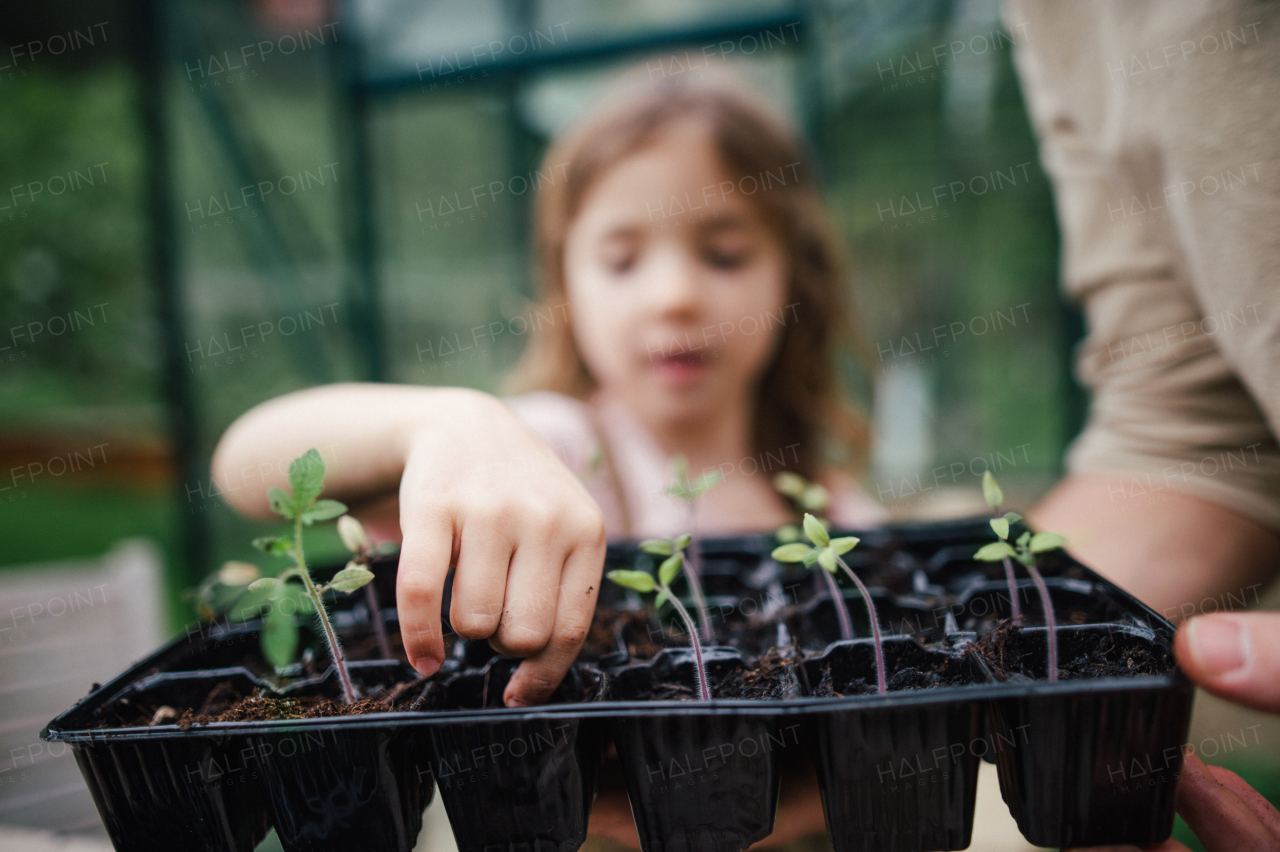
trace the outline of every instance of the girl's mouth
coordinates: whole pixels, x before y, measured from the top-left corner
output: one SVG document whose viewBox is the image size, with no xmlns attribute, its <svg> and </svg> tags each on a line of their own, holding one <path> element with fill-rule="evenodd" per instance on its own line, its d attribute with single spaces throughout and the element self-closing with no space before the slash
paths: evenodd
<svg viewBox="0 0 1280 852">
<path fill-rule="evenodd" d="M 712 354 L 708 351 L 696 351 L 664 356 L 655 360 L 655 367 L 661 379 L 667 384 L 679 386 L 689 384 L 699 379 L 709 370 Z"/>
</svg>

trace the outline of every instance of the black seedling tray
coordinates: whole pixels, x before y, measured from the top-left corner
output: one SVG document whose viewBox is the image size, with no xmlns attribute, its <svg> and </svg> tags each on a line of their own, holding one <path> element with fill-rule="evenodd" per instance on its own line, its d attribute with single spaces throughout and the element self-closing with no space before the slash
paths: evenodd
<svg viewBox="0 0 1280 852">
<path fill-rule="evenodd" d="M 117 850 L 250 852 L 273 825 L 287 851 L 411 850 L 433 793 L 441 795 L 461 852 L 572 852 L 584 841 L 598 770 L 613 745 L 645 852 L 737 852 L 771 833 L 779 791 L 797 764 L 811 763 L 818 776 L 829 834 L 837 852 L 964 849 L 972 834 L 978 760 L 997 764 L 1002 794 L 1026 839 L 1039 846 L 1148 845 L 1168 838 L 1194 691 L 1171 657 L 1172 624 L 1062 552 L 1044 554 L 1040 564 L 1054 602 L 1062 679 L 1046 681 L 1044 617 L 1031 581 L 1020 573 L 1018 589 L 1026 627 L 1010 630 L 1008 593 L 1001 565 L 972 561 L 972 552 L 993 538 L 984 520 L 872 529 L 848 556 L 879 606 L 890 693 L 878 696 L 866 610 L 857 592 L 846 592 L 858 639 L 839 641 L 835 609 L 813 572 L 769 558 L 774 541 L 764 536 L 703 541 L 703 580 L 717 639 L 706 652 L 714 693 L 761 696 L 697 702 L 692 655 L 665 612 L 654 617 L 631 594 L 606 582 L 589 643 L 549 704 L 536 708 L 504 709 L 500 697 L 518 661 L 496 655 L 486 644 L 452 638 L 450 657 L 439 673 L 403 692 L 409 710 L 337 717 L 107 728 L 106 724 L 161 705 L 198 708 L 216 684 L 243 695 L 276 687 L 277 696 L 339 695 L 332 670 L 283 683 L 253 672 L 257 623 L 206 626 L 171 643 L 90 694 L 47 726 L 43 738 L 70 744 Z M 352 678 L 373 699 L 416 675 L 401 661 L 353 662 Z M 364 596 L 335 600 L 333 617 L 349 649 L 372 633 Z M 394 601 L 394 559 L 374 566 L 381 601 Z M 632 567 L 641 556 L 633 543 L 610 546 L 608 567 Z"/>
</svg>

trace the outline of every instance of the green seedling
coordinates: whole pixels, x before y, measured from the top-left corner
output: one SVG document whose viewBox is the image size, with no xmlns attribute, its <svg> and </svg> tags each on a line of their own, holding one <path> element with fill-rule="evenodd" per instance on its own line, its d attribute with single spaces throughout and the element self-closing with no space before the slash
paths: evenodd
<svg viewBox="0 0 1280 852">
<path fill-rule="evenodd" d="M 802 536 L 801 521 L 804 513 L 808 512 L 813 514 L 827 526 L 826 517 L 830 501 L 830 495 L 826 488 L 816 483 L 811 482 L 795 472 L 785 471 L 777 474 L 773 481 L 774 489 L 790 501 L 795 522 L 780 527 L 775 533 L 775 538 L 781 543 L 799 542 Z"/>
<path fill-rule="evenodd" d="M 326 584 L 318 585 L 313 581 L 305 559 L 302 534 L 304 526 L 341 517 L 347 512 L 346 506 L 337 501 L 318 499 L 323 490 L 325 465 L 318 451 L 313 448 L 289 464 L 290 491 L 272 487 L 267 494 L 272 511 L 293 522 L 293 536 L 264 536 L 254 540 L 253 545 L 267 554 L 291 557 L 293 564 L 274 577 L 261 578 L 249 584 L 249 592 L 268 591 L 270 605 L 264 617 L 262 648 L 265 656 L 278 670 L 292 663 L 298 644 L 298 627 L 293 615 L 294 610 L 315 610 L 333 663 L 341 681 L 344 701 L 349 704 L 357 700 L 341 647 L 323 600 L 324 592 L 331 591 L 350 593 L 368 584 L 375 576 L 367 568 L 353 560 Z M 301 581 L 301 587 L 288 581 L 295 578 Z"/>
<path fill-rule="evenodd" d="M 684 568 L 687 578 L 693 580 L 684 559 L 684 550 L 691 542 L 692 536 L 686 533 L 672 540 L 654 539 L 643 541 L 640 546 L 643 552 L 664 557 L 656 576 L 642 570 L 615 570 L 608 572 L 607 578 L 617 584 L 643 594 L 658 591 L 654 606 L 656 610 L 668 601 L 672 603 L 684 624 L 694 653 L 698 679 L 699 695 L 702 700 L 709 701 L 711 697 L 701 643 L 695 623 L 670 586 Z"/>
<path fill-rule="evenodd" d="M 846 605 L 833 576 L 838 567 L 844 570 L 858 588 L 866 603 L 873 635 L 876 663 L 878 694 L 885 694 L 887 690 L 882 638 L 874 604 L 868 590 L 858 576 L 843 559 L 841 555 L 855 548 L 860 539 L 851 536 L 832 539 L 823 524 L 811 513 L 805 513 L 803 520 L 803 528 L 812 545 L 796 542 L 781 545 L 772 552 L 773 559 L 784 562 L 802 562 L 811 569 L 815 564 L 823 568 L 837 612 L 841 619 L 842 639 L 852 639 L 851 621 Z"/>
<path fill-rule="evenodd" d="M 991 473 L 986 471 L 983 478 L 983 490 L 986 501 L 996 515 L 989 523 L 999 540 L 985 545 L 975 553 L 974 558 L 981 561 L 1003 561 L 1012 601 L 1012 616 L 1015 623 L 1021 622 L 1014 571 L 1011 560 L 1015 558 L 1026 567 L 1037 589 L 1044 613 L 1048 637 L 1048 681 L 1057 681 L 1057 651 L 1056 626 L 1052 603 L 1047 587 L 1036 565 L 1035 554 L 1062 548 L 1067 540 L 1058 533 L 1024 531 L 1012 545 L 1009 541 L 1010 524 L 1020 521 L 1022 517 L 1011 512 L 1000 515 L 999 511 L 1003 501 L 1003 494 Z"/>
<path fill-rule="evenodd" d="M 985 501 L 995 516 L 989 522 L 1001 540 L 1007 540 L 1010 526 L 1022 520 L 1021 516 L 1011 511 L 1000 515 L 1000 508 L 1003 502 L 1003 492 L 989 470 L 984 472 L 982 480 L 982 488 Z M 1001 556 L 1005 571 L 1010 595 L 1012 618 L 1015 624 L 1021 624 L 1022 618 L 1019 597 L 1017 591 L 1015 573 L 1009 553 Z"/>
<path fill-rule="evenodd" d="M 691 481 L 689 474 L 687 458 L 680 453 L 671 458 L 673 480 L 666 492 L 685 502 L 687 512 L 691 541 L 687 564 L 685 569 L 694 603 L 698 611 L 703 641 L 710 643 L 714 640 L 700 579 L 700 542 L 697 524 L 697 505 L 702 496 L 724 478 L 720 470 L 707 471 Z"/>
</svg>

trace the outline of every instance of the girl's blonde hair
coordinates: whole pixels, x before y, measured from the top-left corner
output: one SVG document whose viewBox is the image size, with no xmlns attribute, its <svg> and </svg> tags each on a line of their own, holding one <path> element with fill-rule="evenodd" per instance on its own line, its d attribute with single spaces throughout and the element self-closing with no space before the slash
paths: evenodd
<svg viewBox="0 0 1280 852">
<path fill-rule="evenodd" d="M 826 465 L 861 470 L 870 439 L 866 419 L 851 403 L 837 373 L 835 358 L 838 343 L 852 343 L 860 355 L 864 350 L 855 336 L 846 300 L 843 252 L 816 188 L 807 157 L 786 126 L 739 89 L 720 85 L 665 86 L 626 96 L 593 113 L 554 142 L 543 159 L 543 169 L 559 168 L 564 179 L 543 184 L 536 198 L 534 236 L 541 306 L 563 305 L 566 300 L 564 257 L 567 236 L 588 188 L 609 168 L 654 142 L 666 127 L 687 120 L 706 127 L 734 189 L 747 193 L 768 226 L 780 239 L 788 259 L 787 321 L 773 359 L 762 372 L 758 384 L 752 440 L 757 459 L 786 457 L 786 467 L 813 480 Z M 507 384 L 511 392 L 549 390 L 585 399 L 596 386 L 573 340 L 571 305 L 568 322 L 539 324 Z"/>
</svg>

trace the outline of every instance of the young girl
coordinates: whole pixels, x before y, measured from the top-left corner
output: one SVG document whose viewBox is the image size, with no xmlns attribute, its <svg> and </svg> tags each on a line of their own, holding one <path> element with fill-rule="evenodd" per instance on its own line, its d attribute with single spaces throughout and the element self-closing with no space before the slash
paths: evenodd
<svg viewBox="0 0 1280 852">
<path fill-rule="evenodd" d="M 448 570 L 456 565 L 449 624 L 462 637 L 489 640 L 499 652 L 526 658 L 503 694 L 508 707 L 545 701 L 573 661 L 590 624 L 600 584 L 606 537 L 670 536 L 687 530 L 686 507 L 666 493 L 673 455 L 686 456 L 691 474 L 719 468 L 725 479 L 702 498 L 697 521 L 702 534 L 774 529 L 792 517 L 771 483 L 784 468 L 823 483 L 832 494 L 830 517 L 839 525 L 863 526 L 880 521 L 884 512 L 844 474 L 866 451 L 867 431 L 841 392 L 833 356 L 848 316 L 839 252 L 801 149 L 783 125 L 745 96 L 724 87 L 663 88 L 614 99 L 554 144 L 544 162 L 564 166 L 563 179 L 543 187 L 537 200 L 536 235 L 544 312 L 514 379 L 521 394 L 503 400 L 465 388 L 346 384 L 301 391 L 264 403 L 239 418 L 221 439 L 212 462 L 215 477 L 224 482 L 260 463 L 324 447 L 328 470 L 326 494 L 348 503 L 388 538 L 402 539 L 397 601 L 405 650 L 416 669 L 430 675 L 442 662 L 441 602 Z M 286 478 L 276 471 L 257 486 L 227 493 L 232 506 L 251 516 L 270 517 L 265 491 Z"/>
</svg>

